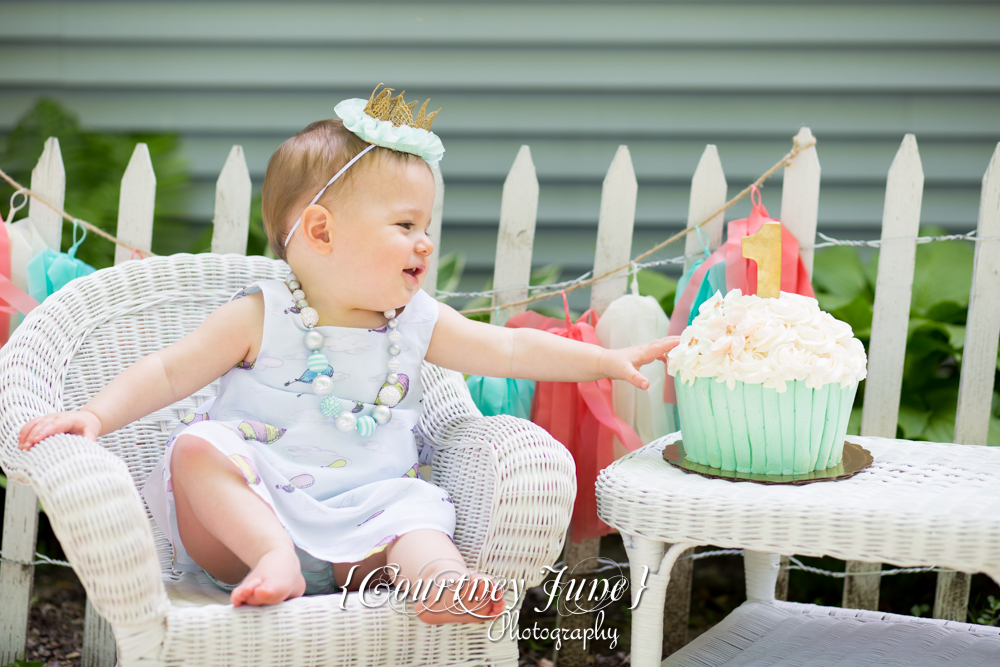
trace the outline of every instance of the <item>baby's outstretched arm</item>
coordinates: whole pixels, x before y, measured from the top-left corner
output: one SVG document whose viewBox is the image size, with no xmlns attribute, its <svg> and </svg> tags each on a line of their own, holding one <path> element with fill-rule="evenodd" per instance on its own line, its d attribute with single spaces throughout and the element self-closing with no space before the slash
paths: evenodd
<svg viewBox="0 0 1000 667">
<path fill-rule="evenodd" d="M 632 347 L 612 350 L 528 328 L 508 329 L 467 319 L 445 304 L 441 304 L 439 317 L 427 354 L 427 360 L 439 366 L 477 375 L 528 379 L 546 381 L 584 382 L 606 377 L 628 381 L 640 389 L 647 389 L 650 382 L 638 371 L 641 367 L 662 357 L 679 343 L 679 337 L 668 337 Z"/>
<path fill-rule="evenodd" d="M 81 410 L 46 414 L 26 422 L 19 434 L 19 448 L 28 449 L 48 436 L 58 433 L 73 433 L 93 440 L 188 396 L 218 378 L 246 357 L 254 335 L 258 345 L 262 327 L 263 303 L 258 292 L 248 297 L 229 302 L 216 310 L 194 331 L 173 345 L 144 357 L 125 370 L 99 392 Z"/>
</svg>

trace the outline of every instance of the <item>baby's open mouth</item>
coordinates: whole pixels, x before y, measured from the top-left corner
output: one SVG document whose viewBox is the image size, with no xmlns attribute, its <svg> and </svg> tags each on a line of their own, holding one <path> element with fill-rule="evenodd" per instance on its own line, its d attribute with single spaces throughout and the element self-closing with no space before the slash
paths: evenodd
<svg viewBox="0 0 1000 667">
<path fill-rule="evenodd" d="M 414 277 L 416 277 L 423 273 L 424 269 L 423 267 L 415 267 L 411 268 L 404 269 L 404 271 Z"/>
</svg>

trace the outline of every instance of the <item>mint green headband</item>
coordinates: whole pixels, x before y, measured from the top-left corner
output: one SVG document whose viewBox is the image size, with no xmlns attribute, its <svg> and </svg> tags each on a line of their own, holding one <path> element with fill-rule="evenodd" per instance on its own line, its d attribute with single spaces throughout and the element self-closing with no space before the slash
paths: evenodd
<svg viewBox="0 0 1000 667">
<path fill-rule="evenodd" d="M 432 168 L 437 167 L 445 151 L 439 137 L 431 131 L 407 125 L 396 125 L 392 122 L 370 116 L 364 111 L 370 100 L 354 98 L 342 101 L 334 108 L 335 112 L 343 121 L 346 128 L 365 141 L 379 146 L 416 155 L 426 161 Z"/>
</svg>

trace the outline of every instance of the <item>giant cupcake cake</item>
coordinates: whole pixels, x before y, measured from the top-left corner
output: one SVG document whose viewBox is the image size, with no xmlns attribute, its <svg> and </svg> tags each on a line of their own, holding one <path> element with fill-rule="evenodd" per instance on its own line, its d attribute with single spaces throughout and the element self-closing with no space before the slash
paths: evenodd
<svg viewBox="0 0 1000 667">
<path fill-rule="evenodd" d="M 865 351 L 849 325 L 820 310 L 814 298 L 781 292 L 779 298 L 760 298 L 734 289 L 724 297 L 719 293 L 700 306 L 699 313 L 681 335 L 681 343 L 668 354 L 668 373 L 674 375 L 685 456 L 689 461 L 725 471 L 774 475 L 804 474 L 837 466 L 842 460 L 844 440 L 858 384 L 866 375 Z"/>
</svg>

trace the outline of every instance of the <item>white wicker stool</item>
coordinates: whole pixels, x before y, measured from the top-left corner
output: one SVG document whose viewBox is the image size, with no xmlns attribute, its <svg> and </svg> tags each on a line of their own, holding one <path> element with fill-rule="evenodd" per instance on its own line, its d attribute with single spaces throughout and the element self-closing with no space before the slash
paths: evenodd
<svg viewBox="0 0 1000 667">
<path fill-rule="evenodd" d="M 672 667 L 731 667 L 751 665 L 785 666 L 820 665 L 935 667 L 943 665 L 959 665 L 963 667 L 996 666 L 1000 660 L 1000 628 L 866 611 L 832 608 L 785 602 L 758 602 L 745 602 L 711 630 L 665 660 L 662 664 Z"/>
<path fill-rule="evenodd" d="M 683 550 L 696 544 L 746 549 L 748 602 L 724 622 L 663 663 L 667 665 L 723 665 L 930 664 L 1000 664 L 1000 633 L 986 627 L 892 615 L 775 602 L 773 595 L 779 554 L 797 554 L 890 563 L 902 566 L 944 566 L 967 572 L 983 572 L 1000 581 L 1000 449 L 860 437 L 849 438 L 874 454 L 874 466 L 849 479 L 798 486 L 776 486 L 711 479 L 679 470 L 662 459 L 662 448 L 681 437 L 677 432 L 620 459 L 600 473 L 596 486 L 599 517 L 621 532 L 630 559 L 633 595 L 645 583 L 644 595 L 632 616 L 632 666 L 647 667 L 660 664 L 663 601 L 672 564 Z M 941 654 L 916 648 L 931 633 L 949 637 Z M 899 658 L 911 649 L 925 663 Z M 828 646 L 830 652 L 809 657 L 820 646 Z M 915 624 L 913 628 L 900 628 L 903 621 Z"/>
</svg>

